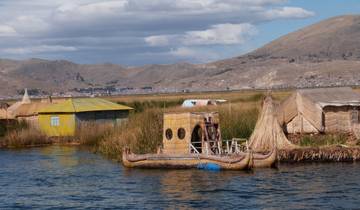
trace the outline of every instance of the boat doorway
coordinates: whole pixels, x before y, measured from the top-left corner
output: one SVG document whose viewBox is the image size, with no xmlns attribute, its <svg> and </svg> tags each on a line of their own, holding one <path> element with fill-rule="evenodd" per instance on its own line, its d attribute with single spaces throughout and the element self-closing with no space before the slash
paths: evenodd
<svg viewBox="0 0 360 210">
<path fill-rule="evenodd" d="M 194 148 L 191 150 L 192 153 L 196 153 L 196 151 L 193 150 L 195 148 L 197 151 L 197 152 L 202 153 L 202 129 L 200 125 L 196 125 L 192 132 L 191 139 L 191 143 Z"/>
</svg>

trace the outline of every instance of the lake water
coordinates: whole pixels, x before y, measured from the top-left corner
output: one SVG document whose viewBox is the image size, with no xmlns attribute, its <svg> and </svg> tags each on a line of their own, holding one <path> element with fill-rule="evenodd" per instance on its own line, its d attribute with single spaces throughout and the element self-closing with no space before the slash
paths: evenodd
<svg viewBox="0 0 360 210">
<path fill-rule="evenodd" d="M 261 208 L 272 209 L 360 209 L 360 164 L 348 163 L 326 164 L 280 165 L 279 170 L 271 169 L 257 170 L 253 172 L 232 171 L 212 172 L 193 170 L 149 170 L 125 169 L 120 164 L 103 158 L 99 155 L 93 154 L 75 147 L 69 147 L 51 146 L 51 147 L 20 150 L 0 150 L 0 209 L 15 208 L 34 208 L 38 209 L 69 208 L 84 208 L 169 209 L 190 209 L 194 208 L 221 209 L 257 209 Z"/>
</svg>

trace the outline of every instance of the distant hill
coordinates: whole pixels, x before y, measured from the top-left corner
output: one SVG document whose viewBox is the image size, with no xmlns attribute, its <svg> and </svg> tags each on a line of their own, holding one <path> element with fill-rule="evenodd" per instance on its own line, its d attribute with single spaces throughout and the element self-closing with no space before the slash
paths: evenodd
<svg viewBox="0 0 360 210">
<path fill-rule="evenodd" d="M 320 22 L 284 36 L 252 52 L 242 56 L 201 65 L 183 63 L 168 65 L 150 65 L 129 68 L 111 64 L 83 65 L 62 60 L 56 61 L 33 59 L 22 61 L 0 59 L 0 96 L 10 96 L 16 94 L 22 88 L 38 89 L 45 94 L 53 92 L 67 92 L 74 89 L 99 88 L 150 88 L 154 91 L 172 91 L 187 90 L 191 91 L 208 90 L 243 89 L 252 88 L 275 88 L 329 86 L 354 85 L 360 85 L 360 16 L 352 15 L 331 18 Z"/>
</svg>

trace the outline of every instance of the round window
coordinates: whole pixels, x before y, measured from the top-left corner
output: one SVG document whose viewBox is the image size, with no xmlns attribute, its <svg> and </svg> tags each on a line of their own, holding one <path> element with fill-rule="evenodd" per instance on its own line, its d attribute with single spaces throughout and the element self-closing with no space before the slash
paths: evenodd
<svg viewBox="0 0 360 210">
<path fill-rule="evenodd" d="M 169 128 L 165 131 L 165 135 L 168 140 L 171 140 L 173 136 L 173 133 L 171 129 Z"/>
<path fill-rule="evenodd" d="M 179 128 L 177 134 L 179 139 L 184 139 L 186 134 L 186 132 L 184 128 Z"/>
</svg>

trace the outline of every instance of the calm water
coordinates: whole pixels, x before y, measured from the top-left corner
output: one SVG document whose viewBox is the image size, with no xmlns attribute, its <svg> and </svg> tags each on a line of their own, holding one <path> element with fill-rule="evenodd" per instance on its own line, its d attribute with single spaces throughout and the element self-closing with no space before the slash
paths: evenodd
<svg viewBox="0 0 360 210">
<path fill-rule="evenodd" d="M 124 169 L 120 164 L 106 160 L 99 156 L 79 149 L 75 147 L 62 147 L 54 146 L 52 147 L 31 149 L 15 151 L 0 150 L 0 209 L 15 208 L 35 208 L 40 209 L 64 207 L 69 208 L 117 208 L 146 209 L 188 209 L 195 208 L 228 209 L 240 208 L 249 209 L 322 209 L 326 208 L 337 209 L 360 209 L 360 164 L 312 164 L 291 166 L 281 165 L 279 170 L 268 169 L 252 172 L 210 172 L 194 170 L 132 170 Z"/>
</svg>

